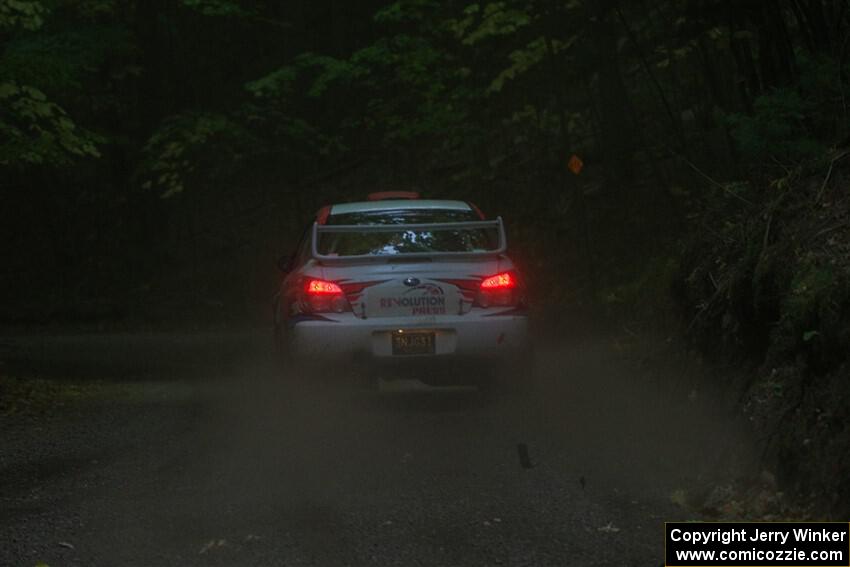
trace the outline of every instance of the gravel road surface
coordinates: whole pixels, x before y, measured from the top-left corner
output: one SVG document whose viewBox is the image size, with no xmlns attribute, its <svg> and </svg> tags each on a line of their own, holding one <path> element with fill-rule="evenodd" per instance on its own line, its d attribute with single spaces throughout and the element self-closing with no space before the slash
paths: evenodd
<svg viewBox="0 0 850 567">
<path fill-rule="evenodd" d="M 652 378 L 601 344 L 554 344 L 537 352 L 538 386 L 531 394 L 424 389 L 408 383 L 376 393 L 352 387 L 354 369 L 340 366 L 320 372 L 289 368 L 275 356 L 264 333 L 130 334 L 0 338 L 6 373 L 71 381 L 95 381 L 104 392 L 63 406 L 42 416 L 0 416 L 0 565 L 33 567 L 40 563 L 57 566 L 326 565 L 493 565 L 656 566 L 662 564 L 663 521 L 695 518 L 694 512 L 676 505 L 675 494 L 724 481 L 738 472 L 745 434 L 718 406 L 680 386 L 677 377 Z"/>
</svg>

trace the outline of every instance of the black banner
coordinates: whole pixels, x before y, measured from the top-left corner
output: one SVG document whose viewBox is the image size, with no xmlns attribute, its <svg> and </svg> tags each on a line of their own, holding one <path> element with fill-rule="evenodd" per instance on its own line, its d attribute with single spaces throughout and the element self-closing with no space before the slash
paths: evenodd
<svg viewBox="0 0 850 567">
<path fill-rule="evenodd" d="M 802 567 L 850 567 L 850 524 L 833 522 L 778 522 L 744 523 L 666 523 L 665 544 L 665 566 L 670 567 L 700 567 L 704 566 L 753 567 L 797 566 Z"/>
</svg>

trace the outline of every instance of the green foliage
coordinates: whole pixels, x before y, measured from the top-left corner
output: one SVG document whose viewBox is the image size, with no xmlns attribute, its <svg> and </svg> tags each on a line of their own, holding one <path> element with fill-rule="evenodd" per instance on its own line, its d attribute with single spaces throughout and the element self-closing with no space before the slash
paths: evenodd
<svg viewBox="0 0 850 567">
<path fill-rule="evenodd" d="M 333 57 L 308 53 L 303 53 L 296 57 L 292 65 L 282 67 L 258 79 L 246 84 L 246 89 L 257 97 L 272 98 L 283 100 L 294 94 L 295 83 L 300 79 L 309 83 L 306 92 L 307 97 L 317 98 L 324 94 L 330 87 L 344 88 L 353 79 L 363 74 L 365 70 L 361 67 L 346 60 L 341 60 Z"/>
<path fill-rule="evenodd" d="M 339 155 L 347 149 L 342 134 L 328 133 L 324 129 L 302 117 L 288 112 L 286 108 L 275 106 L 259 106 L 247 105 L 243 110 L 244 116 L 239 117 L 247 121 L 246 129 L 249 126 L 260 129 L 264 134 L 263 143 L 266 149 L 260 154 L 285 156 L 292 161 L 301 160 L 313 161 L 318 157 Z"/>
<path fill-rule="evenodd" d="M 464 18 L 453 23 L 453 28 L 458 37 L 467 45 L 474 45 L 485 40 L 513 35 L 520 29 L 528 25 L 533 21 L 527 6 L 516 7 L 505 1 L 498 2 L 490 2 L 482 7 L 477 3 L 469 5 L 464 11 Z"/>
<path fill-rule="evenodd" d="M 296 56 L 291 63 L 247 84 L 246 88 L 267 106 L 263 115 L 278 122 L 277 132 L 281 130 L 280 123 L 289 125 L 282 134 L 284 138 L 302 139 L 327 155 L 348 146 L 341 140 L 348 136 L 359 136 L 366 132 L 378 136 L 383 144 L 389 145 L 414 141 L 441 133 L 447 145 L 458 139 L 452 134 L 465 119 L 465 93 L 458 83 L 462 76 L 452 67 L 450 54 L 436 45 L 432 37 L 400 33 L 379 39 L 372 44 L 356 50 L 346 60 L 307 52 Z M 383 24 L 392 25 L 420 18 L 436 5 L 429 2 L 396 2 L 375 16 Z M 339 121 L 332 115 L 321 117 L 310 124 L 293 113 L 310 105 L 313 99 L 324 100 L 326 105 L 333 106 L 335 101 L 345 100 L 348 107 Z M 388 92 L 397 94 L 388 98 Z"/>
<path fill-rule="evenodd" d="M 363 74 L 371 99 L 368 103 L 369 113 L 368 118 L 373 126 L 384 132 L 384 142 L 392 144 L 402 141 L 412 141 L 440 134 L 450 138 L 452 130 L 462 125 L 466 113 L 464 102 L 465 92 L 457 83 L 458 76 L 452 73 L 450 55 L 438 48 L 426 38 L 400 34 L 390 38 L 380 40 L 371 46 L 357 52 L 352 57 L 353 63 L 371 70 Z M 398 92 L 405 93 L 403 97 L 386 98 L 383 85 L 388 85 Z"/>
<path fill-rule="evenodd" d="M 38 165 L 68 165 L 75 157 L 99 157 L 100 153 L 95 145 L 104 141 L 101 137 L 77 127 L 62 108 L 49 100 L 43 92 L 36 88 L 10 81 L 0 83 L 0 165 L 9 166 Z"/>
<path fill-rule="evenodd" d="M 36 30 L 41 27 L 47 14 L 47 10 L 42 2 L 29 0 L 0 0 L 0 30 L 11 30 L 20 28 L 26 30 Z"/>
<path fill-rule="evenodd" d="M 295 64 L 302 69 L 310 69 L 314 71 L 314 78 L 307 92 L 308 97 L 317 98 L 321 96 L 333 87 L 344 89 L 350 81 L 363 74 L 365 70 L 361 67 L 348 61 L 326 56 L 307 53 L 297 56 Z"/>
<path fill-rule="evenodd" d="M 546 57 L 548 52 L 547 48 L 546 39 L 542 37 L 538 37 L 521 49 L 513 51 L 510 55 L 512 64 L 508 67 L 500 72 L 490 85 L 489 91 L 494 92 L 500 91 L 503 87 L 506 81 L 512 80 L 538 64 Z"/>
<path fill-rule="evenodd" d="M 225 168 L 232 168 L 238 159 L 242 142 L 248 135 L 239 125 L 225 115 L 206 113 L 189 113 L 167 119 L 150 138 L 144 148 L 145 160 L 141 173 L 143 189 L 157 189 L 162 198 L 169 198 L 183 192 L 190 180 L 197 178 L 208 180 L 213 178 Z"/>
<path fill-rule="evenodd" d="M 196 11 L 206 16 L 230 17 L 235 16 L 245 16 L 253 12 L 246 9 L 238 2 L 226 0 L 180 0 L 183 5 Z"/>
<path fill-rule="evenodd" d="M 440 4 L 434 0 L 399 0 L 377 11 L 373 18 L 375 22 L 380 24 L 395 25 L 406 23 L 421 23 L 430 19 L 434 13 L 438 11 Z"/>
<path fill-rule="evenodd" d="M 834 349 L 840 352 L 845 350 L 846 335 L 850 335 L 844 311 L 850 299 L 850 279 L 833 265 L 823 265 L 822 259 L 818 262 L 814 258 L 803 259 L 796 263 L 792 272 L 790 287 L 782 305 L 782 317 L 777 330 L 776 344 L 784 347 L 789 354 L 798 351 L 803 343 L 819 342 L 822 350 Z M 846 264 L 843 259 L 837 264 Z"/>
<path fill-rule="evenodd" d="M 248 120 L 261 128 L 270 138 L 266 143 L 276 151 L 289 152 L 293 155 L 317 155 L 325 156 L 341 152 L 345 147 L 340 130 L 340 124 L 336 123 L 323 127 L 325 116 L 318 116 L 316 121 L 309 120 L 297 111 L 314 100 L 326 97 L 331 89 L 334 94 L 353 87 L 353 81 L 368 71 L 354 62 L 311 53 L 304 53 L 294 58 L 292 64 L 281 67 L 264 76 L 245 85 L 246 90 L 254 95 L 256 102 L 245 107 Z"/>
<path fill-rule="evenodd" d="M 514 51 L 510 55 L 511 65 L 501 71 L 489 86 L 488 91 L 493 92 L 501 91 L 506 82 L 516 79 L 528 71 L 534 68 L 548 57 L 552 57 L 568 49 L 579 40 L 579 35 L 574 35 L 564 40 L 553 40 L 542 37 L 537 37 L 522 48 Z"/>
<path fill-rule="evenodd" d="M 91 22 L 98 21 L 103 21 L 109 18 L 115 18 L 118 6 L 115 4 L 123 0 L 53 0 L 58 2 L 64 7 L 70 8 L 85 21 Z"/>
<path fill-rule="evenodd" d="M 250 82 L 245 85 L 246 89 L 256 97 L 285 99 L 289 96 L 293 94 L 294 83 L 298 75 L 297 67 L 290 65 L 286 65 L 275 70 L 260 78 Z"/>
<path fill-rule="evenodd" d="M 812 314 L 809 311 L 811 307 L 818 304 L 822 299 L 837 282 L 836 275 L 833 270 L 828 267 L 806 266 L 795 272 L 791 285 L 791 289 L 786 301 L 786 310 L 791 318 L 802 321 Z"/>
<path fill-rule="evenodd" d="M 798 162 L 823 153 L 824 147 L 810 131 L 811 126 L 808 122 L 814 109 L 812 102 L 802 98 L 795 89 L 776 89 L 770 93 L 760 96 L 754 101 L 754 115 L 734 114 L 727 116 L 732 133 L 742 152 L 752 159 L 763 159 L 773 156 L 785 161 Z"/>
<path fill-rule="evenodd" d="M 61 93 L 66 97 L 81 90 L 89 77 L 98 70 L 109 57 L 129 56 L 134 52 L 129 30 L 116 26 L 83 25 L 49 34 L 43 33 L 22 35 L 9 43 L 0 61 L 0 77 L 14 77 L 18 82 L 35 86 L 47 92 Z"/>
<path fill-rule="evenodd" d="M 42 25 L 49 12 L 42 2 L 26 2 L 15 0 L 0 0 L 0 28 L 18 32 L 10 35 L 0 58 L 0 96 L 3 104 L 0 108 L 0 164 L 17 168 L 43 165 L 68 167 L 80 158 L 101 156 L 97 146 L 107 143 L 107 138 L 77 126 L 74 106 L 84 95 L 86 104 L 95 99 L 91 94 L 83 94 L 90 80 L 108 58 L 128 55 L 132 50 L 129 30 L 116 25 L 94 24 L 97 19 L 114 15 L 115 4 L 111 0 L 57 1 L 51 3 L 52 13 L 84 18 L 87 23 L 73 22 L 80 25 Z"/>
</svg>

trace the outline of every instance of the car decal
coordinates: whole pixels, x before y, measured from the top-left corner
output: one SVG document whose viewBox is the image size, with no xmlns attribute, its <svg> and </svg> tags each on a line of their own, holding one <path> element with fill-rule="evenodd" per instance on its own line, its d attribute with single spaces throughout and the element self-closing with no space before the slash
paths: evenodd
<svg viewBox="0 0 850 567">
<path fill-rule="evenodd" d="M 455 286 L 461 294 L 464 301 L 468 302 L 473 302 L 478 291 L 482 278 L 477 276 L 469 276 L 471 277 L 461 279 L 441 278 L 432 278 L 435 280 Z"/>
<path fill-rule="evenodd" d="M 440 287 L 435 284 L 428 283 L 424 283 L 411 288 L 404 292 L 404 295 L 416 291 L 423 291 L 425 295 L 430 295 L 434 296 L 439 295 L 444 295 L 444 290 Z"/>
<path fill-rule="evenodd" d="M 365 306 L 362 302 L 363 292 L 368 288 L 385 283 L 392 280 L 387 279 L 366 281 L 352 281 L 345 279 L 337 280 L 337 281 L 347 298 L 352 309 L 352 311 L 358 318 L 365 318 Z"/>
</svg>

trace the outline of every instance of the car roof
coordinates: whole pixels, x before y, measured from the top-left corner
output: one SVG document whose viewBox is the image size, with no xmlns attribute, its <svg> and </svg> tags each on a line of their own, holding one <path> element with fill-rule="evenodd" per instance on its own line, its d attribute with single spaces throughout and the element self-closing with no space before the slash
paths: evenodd
<svg viewBox="0 0 850 567">
<path fill-rule="evenodd" d="M 462 201 L 450 200 L 393 199 L 389 200 L 369 201 L 346 203 L 332 205 L 330 215 L 353 213 L 393 210 L 445 210 L 468 211 L 472 210 L 469 204 Z"/>
</svg>

